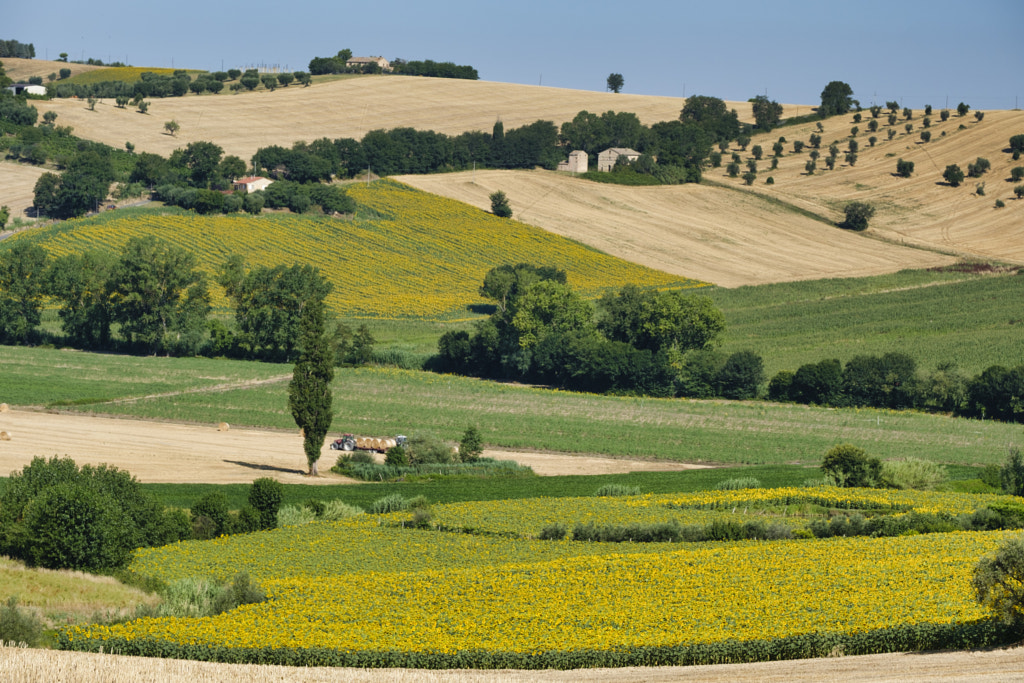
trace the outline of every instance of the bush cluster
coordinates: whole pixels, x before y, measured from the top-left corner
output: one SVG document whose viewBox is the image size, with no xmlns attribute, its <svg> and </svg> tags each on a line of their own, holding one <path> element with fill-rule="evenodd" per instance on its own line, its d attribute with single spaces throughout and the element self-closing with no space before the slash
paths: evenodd
<svg viewBox="0 0 1024 683">
<path fill-rule="evenodd" d="M 742 523 L 730 521 L 716 521 L 706 525 L 683 525 L 674 520 L 668 522 L 648 524 L 610 525 L 598 525 L 593 522 L 575 524 L 571 532 L 571 540 L 583 542 L 639 543 L 728 541 L 747 540 L 777 540 L 793 538 L 793 532 L 789 527 L 779 524 L 770 524 L 760 521 Z M 568 531 L 564 525 L 554 524 L 543 528 L 538 536 L 539 540 L 560 540 L 567 537 Z"/>
<path fill-rule="evenodd" d="M 130 558 L 131 551 L 140 546 L 164 545 L 190 536 L 179 512 L 163 509 L 149 496 L 142 492 L 136 480 L 128 472 L 103 465 L 78 467 L 72 459 L 55 457 L 48 460 L 37 457 L 20 472 L 13 472 L 0 498 L 0 553 L 22 560 L 30 565 L 56 569 L 77 569 L 96 572 L 109 572 L 125 565 Z"/>
</svg>

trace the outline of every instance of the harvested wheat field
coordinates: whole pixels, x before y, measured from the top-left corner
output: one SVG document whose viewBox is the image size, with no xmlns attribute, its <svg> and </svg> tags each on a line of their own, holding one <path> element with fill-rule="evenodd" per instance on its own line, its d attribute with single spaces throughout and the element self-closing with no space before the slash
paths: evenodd
<svg viewBox="0 0 1024 683">
<path fill-rule="evenodd" d="M 760 200 L 756 195 L 703 185 L 636 187 L 596 183 L 550 171 L 483 171 L 415 176 L 400 176 L 396 179 L 425 191 L 457 199 L 489 211 L 489 195 L 498 189 L 507 193 L 516 219 L 583 243 L 620 258 L 653 268 L 727 287 L 833 277 L 856 277 L 953 263 L 952 257 L 866 238 Z"/>
<path fill-rule="evenodd" d="M 103 100 L 91 112 L 83 100 L 63 99 L 34 103 L 41 111 L 57 111 L 59 125 L 72 125 L 77 136 L 121 147 L 130 140 L 138 150 L 166 155 L 192 141 L 213 141 L 229 153 L 248 161 L 259 147 L 278 145 L 289 147 L 294 141 L 311 141 L 324 137 L 361 139 L 369 130 L 408 127 L 453 135 L 476 130 L 489 132 L 499 118 L 507 130 L 547 119 L 559 126 L 583 110 L 600 113 L 610 110 L 635 113 L 645 125 L 677 118 L 685 100 L 679 98 L 633 95 L 478 81 L 400 76 L 361 76 L 321 82 L 308 87 L 292 86 L 271 91 L 195 95 L 151 100 L 147 115 L 129 107 L 119 110 L 111 100 Z M 749 103 L 729 103 L 743 118 L 752 116 Z M 173 119 L 182 127 L 175 137 L 165 134 L 164 123 Z"/>
<path fill-rule="evenodd" d="M 127 470 L 143 483 L 250 483 L 259 477 L 271 477 L 284 483 L 323 484 L 359 483 L 329 471 L 339 453 L 329 448 L 330 437 L 321 452 L 320 477 L 312 479 L 305 476 L 305 458 L 299 433 L 231 427 L 225 430 L 216 421 L 204 426 L 56 413 L 11 410 L 0 415 L 0 428 L 11 437 L 0 444 L 0 476 L 19 470 L 35 457 L 70 456 L 80 465 L 104 463 Z M 500 451 L 485 451 L 486 456 L 520 462 L 531 467 L 538 475 L 596 474 L 693 469 L 707 466 L 582 456 Z"/>
<path fill-rule="evenodd" d="M 52 73 L 59 74 L 61 69 L 66 68 L 71 71 L 71 76 L 86 72 L 104 68 L 100 66 L 39 59 L 2 58 L 3 68 L 8 77 L 17 82 L 23 82 L 32 76 L 40 76 L 46 81 L 48 75 Z"/>
<path fill-rule="evenodd" d="M 622 681 L 736 683 L 816 683 L 820 681 L 871 682 L 893 681 L 908 682 L 1013 681 L 1024 680 L 1024 650 L 1017 648 L 970 652 L 906 653 L 709 666 L 570 670 L 566 671 L 479 671 L 475 670 L 433 671 L 402 669 L 337 669 L 228 664 L 0 647 L 0 678 L 11 683 L 28 683 L 43 680 L 89 683 L 127 682 L 138 683 L 197 683 L 208 681 L 250 683 L 265 683 L 271 681 L 301 681 L 309 683 L 374 683 L 378 681 L 405 683 L 477 683 L 483 681 L 518 683 L 529 681 L 582 681 L 604 683 Z"/>
<path fill-rule="evenodd" d="M 860 124 L 853 122 L 853 114 L 831 118 L 824 122 L 820 154 L 814 174 L 808 174 L 804 167 L 810 159 L 810 135 L 816 132 L 815 124 L 805 124 L 756 136 L 746 152 L 734 147 L 746 163 L 753 145 L 761 145 L 766 157 L 759 162 L 759 176 L 750 190 L 782 199 L 835 221 L 842 220 L 842 209 L 848 201 L 870 202 L 877 209 L 867 234 L 898 243 L 912 244 L 965 257 L 1024 263 L 1024 200 L 1015 199 L 1010 169 L 1024 165 L 1024 161 L 1014 162 L 1007 151 L 1010 137 L 1024 132 L 1024 111 L 989 111 L 979 123 L 972 114 L 959 118 L 954 111 L 948 121 L 941 122 L 938 109 L 934 110 L 929 128 L 923 126 L 923 110 L 917 110 L 909 122 L 901 116 L 895 126 L 888 126 L 886 111 L 878 118 L 879 130 L 873 134 L 866 129 L 872 114 L 864 110 Z M 947 185 L 941 176 L 948 165 L 958 164 L 965 174 L 979 156 L 988 160 L 992 169 L 978 178 L 968 178 L 957 188 Z M 743 180 L 728 177 L 724 168 L 706 171 L 705 178 L 742 188 Z M 768 170 L 773 145 L 780 136 L 786 137 L 785 150 L 776 170 Z M 845 159 L 853 126 L 858 126 L 858 158 L 852 167 Z M 897 160 L 914 161 L 914 173 L 909 179 L 896 176 Z M 834 171 L 826 170 L 824 160 L 833 141 L 840 151 Z M 794 153 L 793 143 L 798 140 L 808 143 L 800 154 Z M 931 141 L 924 143 L 919 134 L 928 129 Z M 774 176 L 774 185 L 764 184 L 768 175 Z M 977 194 L 978 184 L 984 183 L 984 195 Z M 995 208 L 997 198 L 1004 202 L 1004 208 Z M 888 140 L 888 130 L 896 131 L 892 140 Z M 868 140 L 871 136 L 878 138 L 873 147 Z"/>
<path fill-rule="evenodd" d="M 47 170 L 24 164 L 0 162 L 0 205 L 6 205 L 10 210 L 10 219 L 19 218 L 27 218 L 26 210 L 34 204 L 34 190 L 37 180 Z"/>
</svg>

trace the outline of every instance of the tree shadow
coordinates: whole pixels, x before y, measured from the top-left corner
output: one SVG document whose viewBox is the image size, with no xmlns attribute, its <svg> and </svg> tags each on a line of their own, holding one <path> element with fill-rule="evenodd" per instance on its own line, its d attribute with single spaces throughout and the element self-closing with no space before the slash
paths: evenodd
<svg viewBox="0 0 1024 683">
<path fill-rule="evenodd" d="M 285 468 L 269 465 L 229 460 L 225 459 L 223 462 L 240 466 L 251 469 L 263 471 L 305 475 L 307 471 L 300 469 Z"/>
</svg>

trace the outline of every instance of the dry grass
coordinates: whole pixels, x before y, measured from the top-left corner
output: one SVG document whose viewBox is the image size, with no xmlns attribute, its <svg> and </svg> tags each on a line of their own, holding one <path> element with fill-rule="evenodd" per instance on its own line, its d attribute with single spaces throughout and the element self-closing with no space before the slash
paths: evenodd
<svg viewBox="0 0 1024 683">
<path fill-rule="evenodd" d="M 681 98 L 644 96 L 476 81 L 394 76 L 368 76 L 321 82 L 307 88 L 294 85 L 271 92 L 260 89 L 253 92 L 210 94 L 151 100 L 148 115 L 139 114 L 133 108 L 117 109 L 112 102 L 103 102 L 90 112 L 84 102 L 67 99 L 36 103 L 41 111 L 56 110 L 59 124 L 73 126 L 76 135 L 118 147 L 131 140 L 138 150 L 165 155 L 198 139 L 214 141 L 228 153 L 249 160 L 258 148 L 274 144 L 289 147 L 294 141 L 347 137 L 360 139 L 371 129 L 406 127 L 455 134 L 473 130 L 490 131 L 499 118 L 507 130 L 543 119 L 560 125 L 584 109 L 598 114 L 610 110 L 635 113 L 646 124 L 677 118 L 684 102 Z M 163 122 L 174 119 L 182 126 L 175 138 L 163 134 Z M 749 103 L 732 103 L 742 118 L 751 119 Z"/>
<path fill-rule="evenodd" d="M 729 287 L 785 281 L 861 276 L 932 266 L 953 262 L 947 256 L 867 239 L 762 201 L 755 195 L 702 185 L 631 187 L 594 183 L 558 173 L 541 171 L 481 171 L 450 174 L 398 177 L 404 183 L 489 210 L 489 194 L 500 189 L 507 194 L 517 219 L 579 241 L 612 255 L 656 269 Z"/>
<path fill-rule="evenodd" d="M 44 83 L 48 82 L 45 78 L 51 73 L 59 73 L 62 68 L 70 68 L 72 76 L 94 70 L 104 68 L 99 66 L 33 59 L 3 58 L 2 63 L 6 74 L 16 82 L 26 81 L 30 76 L 39 76 L 44 79 Z"/>
<path fill-rule="evenodd" d="M 18 597 L 19 606 L 34 610 L 51 626 L 63 623 L 79 623 L 90 620 L 98 614 L 109 615 L 119 615 L 133 613 L 137 604 L 154 604 L 158 599 L 139 590 L 122 584 L 113 578 L 74 571 L 58 571 L 26 567 L 23 563 L 0 556 L 0 599 L 4 600 L 11 595 Z"/>
<path fill-rule="evenodd" d="M 768 156 L 778 135 L 786 135 L 786 156 L 780 160 L 778 171 L 763 171 L 753 189 L 762 194 L 774 196 L 838 221 L 842 218 L 842 207 L 849 201 L 867 201 L 878 208 L 868 233 L 881 238 L 970 257 L 1024 264 L 1024 201 L 1013 198 L 1013 184 L 1008 181 L 1012 167 L 1024 165 L 1024 161 L 1013 162 L 1006 150 L 1010 136 L 1024 132 L 1024 111 L 989 111 L 979 124 L 971 113 L 960 119 L 955 114 L 943 124 L 936 109 L 932 117 L 931 142 L 921 143 L 923 110 L 915 110 L 912 133 L 906 134 L 903 119 L 896 124 L 897 136 L 889 142 L 885 118 L 880 118 L 880 131 L 874 134 L 867 132 L 868 111 L 859 125 L 848 115 L 827 120 L 822 138 L 822 157 L 826 156 L 828 143 L 839 141 L 840 162 L 834 171 L 827 171 L 821 158 L 814 176 L 803 172 L 810 148 L 797 156 L 792 153 L 794 139 L 807 142 L 815 124 L 778 130 L 755 138 L 752 144 L 761 144 Z M 941 175 L 948 164 L 958 164 L 965 173 L 978 156 L 988 158 L 993 168 L 980 179 L 968 179 L 956 189 L 945 185 Z M 858 162 L 852 168 L 842 162 L 852 126 L 860 126 Z M 915 163 L 915 172 L 910 179 L 895 177 L 896 163 L 901 158 Z M 712 179 L 741 186 L 741 180 L 728 178 L 721 170 L 706 174 Z M 975 185 L 983 180 L 986 184 L 986 196 L 975 195 Z M 773 186 L 762 184 L 768 174 L 776 178 Z M 868 145 L 868 137 L 875 135 L 879 140 L 873 148 Z M 1007 206 L 995 210 L 995 199 L 1002 199 Z M 762 160 L 760 167 L 765 170 L 770 163 Z"/>
<path fill-rule="evenodd" d="M 927 682 L 939 679 L 946 681 L 999 681 L 1020 680 L 1024 674 L 1024 652 L 1017 648 L 970 652 L 904 653 L 713 666 L 525 671 L 434 671 L 399 669 L 343 669 L 221 664 L 180 660 L 152 659 L 114 655 L 7 648 L 0 647 L 0 679 L 13 683 L 34 683 L 41 680 L 87 683 L 200 683 L 211 681 L 230 683 L 267 683 L 271 681 L 301 681 L 309 683 L 374 683 L 381 681 L 404 683 L 442 683 L 553 681 L 581 681 L 602 682 L 643 680 L 662 683 L 670 681 L 758 683 L 762 681 L 809 683 L 826 680 Z"/>
<path fill-rule="evenodd" d="M 34 187 L 38 179 L 47 169 L 18 163 L 0 162 L 0 205 L 7 205 L 10 210 L 10 219 L 19 218 L 27 218 L 26 210 L 34 204 Z"/>
</svg>

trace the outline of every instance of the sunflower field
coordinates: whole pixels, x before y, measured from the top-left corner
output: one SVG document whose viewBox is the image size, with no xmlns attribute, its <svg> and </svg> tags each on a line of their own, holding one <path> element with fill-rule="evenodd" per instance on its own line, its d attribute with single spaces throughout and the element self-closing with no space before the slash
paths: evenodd
<svg viewBox="0 0 1024 683">
<path fill-rule="evenodd" d="M 127 66 L 123 67 L 111 67 L 92 70 L 78 74 L 62 81 L 67 84 L 88 85 L 99 83 L 119 81 L 131 84 L 140 81 L 143 73 L 151 73 L 169 76 L 174 74 L 175 69 L 171 68 L 137 67 Z"/>
<path fill-rule="evenodd" d="M 969 581 L 974 563 L 1014 533 L 1005 531 L 936 533 L 884 538 L 867 537 L 733 542 L 620 544 L 537 540 L 530 532 L 551 519 L 620 523 L 629 520 L 660 520 L 677 513 L 693 521 L 704 515 L 779 513 L 777 504 L 796 504 L 901 513 L 926 509 L 958 515 L 1002 498 L 961 494 L 895 493 L 820 488 L 737 491 L 614 498 L 541 499 L 434 506 L 433 519 L 474 528 L 471 534 L 408 527 L 408 513 L 372 515 L 137 551 L 131 571 L 167 581 L 200 575 L 221 580 L 245 570 L 266 588 L 269 600 L 206 618 L 145 618 L 118 625 L 68 628 L 58 634 L 61 648 L 221 661 L 344 666 L 412 666 L 426 668 L 543 668 L 710 663 L 990 645 L 1014 636 L 974 602 Z"/>
<path fill-rule="evenodd" d="M 473 207 L 389 181 L 380 181 L 367 185 L 352 186 L 349 192 L 359 206 L 355 220 L 286 213 L 266 213 L 257 217 L 240 214 L 205 216 L 175 209 L 126 209 L 24 232 L 4 243 L 26 238 L 45 246 L 53 257 L 93 249 L 119 249 L 132 237 L 153 235 L 196 253 L 201 268 L 212 276 L 230 254 L 241 254 L 250 266 L 309 264 L 317 267 L 335 286 L 326 303 L 339 315 L 352 318 L 392 319 L 397 318 L 450 319 L 468 315 L 469 306 L 486 303 L 478 291 L 486 272 L 497 265 L 525 262 L 559 267 L 567 272 L 570 285 L 585 297 L 596 298 L 606 290 L 632 283 L 644 287 L 700 287 L 704 284 L 624 261 L 532 226 L 492 216 Z M 228 305 L 222 291 L 214 287 L 214 306 L 223 308 Z"/>
</svg>

